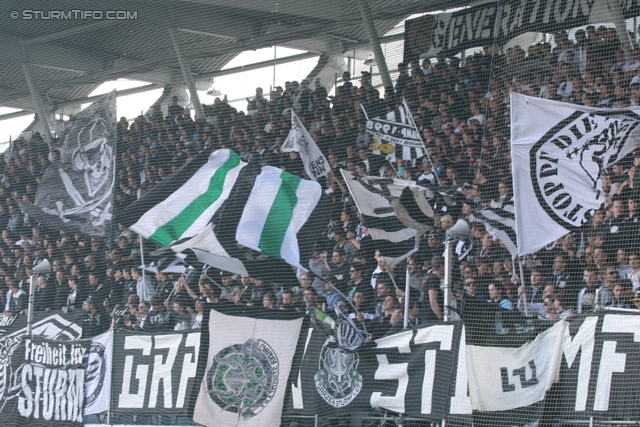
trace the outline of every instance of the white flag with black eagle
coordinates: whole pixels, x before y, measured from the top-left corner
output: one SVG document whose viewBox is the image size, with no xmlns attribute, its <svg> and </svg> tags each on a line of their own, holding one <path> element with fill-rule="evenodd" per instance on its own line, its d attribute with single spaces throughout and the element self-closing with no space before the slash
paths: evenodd
<svg viewBox="0 0 640 427">
<path fill-rule="evenodd" d="M 305 169 L 306 174 L 315 182 L 319 177 L 327 175 L 332 170 L 326 158 L 302 122 L 293 110 L 291 112 L 292 127 L 286 139 L 281 146 L 283 152 L 289 152 L 293 151 L 299 153 Z"/>
<path fill-rule="evenodd" d="M 425 147 L 418 128 L 412 116 L 409 106 L 403 98 L 402 103 L 397 109 L 387 112 L 385 118 L 378 117 L 372 118 L 368 118 L 366 110 L 362 107 L 364 112 L 367 117 L 366 130 L 372 137 L 372 144 L 370 148 L 373 150 L 378 150 L 388 154 L 394 152 L 386 148 L 384 144 L 389 144 L 395 147 L 395 158 L 400 158 L 407 161 L 419 158 L 426 154 Z"/>
<path fill-rule="evenodd" d="M 588 222 L 592 214 L 602 206 L 607 195 L 601 182 L 605 170 L 632 152 L 639 144 L 638 126 L 640 117 L 635 110 L 600 109 L 553 101 L 511 93 L 511 141 L 515 200 L 515 214 L 519 256 L 536 251 Z"/>
<path fill-rule="evenodd" d="M 286 313 L 276 310 L 259 317 L 233 316 L 211 309 L 209 316 L 209 322 L 203 326 L 203 345 L 208 342 L 206 364 L 193 410 L 193 421 L 208 427 L 230 426 L 249 427 L 277 426 L 281 424 L 281 418 L 287 383 L 302 324 L 303 317 L 285 318 Z"/>
<path fill-rule="evenodd" d="M 433 211 L 429 201 L 435 196 L 430 189 L 420 186 L 416 182 L 407 180 L 369 176 L 362 175 L 342 169 L 341 173 L 366 226 L 374 240 L 388 241 L 389 252 L 383 254 L 391 257 L 403 255 L 416 246 L 421 235 L 426 232 L 434 230 Z"/>
</svg>

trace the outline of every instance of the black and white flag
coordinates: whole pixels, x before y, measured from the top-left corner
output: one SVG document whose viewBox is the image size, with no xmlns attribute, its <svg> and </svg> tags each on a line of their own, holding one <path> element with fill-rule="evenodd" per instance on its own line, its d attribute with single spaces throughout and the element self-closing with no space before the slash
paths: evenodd
<svg viewBox="0 0 640 427">
<path fill-rule="evenodd" d="M 286 139 L 282 145 L 282 152 L 289 152 L 294 151 L 299 153 L 303 163 L 306 173 L 313 181 L 317 181 L 318 178 L 326 175 L 332 170 L 326 158 L 304 125 L 295 112 L 291 111 L 292 127 Z"/>
<path fill-rule="evenodd" d="M 514 207 L 514 201 L 511 199 L 503 203 L 493 200 L 488 207 L 477 211 L 475 215 L 477 220 L 485 225 L 488 232 L 496 239 L 500 240 L 505 246 L 514 260 L 517 255 L 517 240 Z"/>
<path fill-rule="evenodd" d="M 87 415 L 108 412 L 110 403 L 109 394 L 111 387 L 113 340 L 114 331 L 111 329 L 108 331 L 92 338 L 87 361 L 85 384 L 85 401 L 84 414 Z"/>
<path fill-rule="evenodd" d="M 412 116 L 409 108 L 404 98 L 402 103 L 396 110 L 388 112 L 384 119 L 379 117 L 369 119 L 367 116 L 366 128 L 367 132 L 372 136 L 373 141 L 378 141 L 370 148 L 386 152 L 380 145 L 386 143 L 395 146 L 395 157 L 405 160 L 413 160 L 425 155 L 424 144 L 421 137 L 420 132 Z M 363 106 L 363 110 L 366 117 L 366 111 Z"/>
<path fill-rule="evenodd" d="M 46 169 L 36 194 L 34 204 L 26 203 L 20 204 L 23 211 L 52 230 L 63 230 L 73 233 L 77 232 L 93 236 L 102 236 L 109 232 L 112 213 L 112 193 L 115 181 L 116 137 L 116 96 L 114 91 L 97 100 L 79 113 L 71 117 L 71 124 L 65 137 L 64 144 L 60 149 L 60 160 L 52 164 Z"/>
<path fill-rule="evenodd" d="M 347 186 L 362 216 L 364 224 L 368 227 L 372 238 L 376 240 L 387 240 L 399 248 L 412 248 L 417 239 L 425 232 L 433 230 L 433 210 L 429 202 L 434 196 L 433 192 L 427 188 L 419 186 L 413 181 L 360 175 L 342 169 L 341 172 Z M 392 251 L 383 255 L 394 256 L 401 255 L 402 250 Z"/>
<path fill-rule="evenodd" d="M 602 206 L 607 196 L 602 183 L 603 172 L 638 147 L 640 136 L 637 132 L 640 117 L 634 110 L 616 110 L 592 108 L 511 93 L 511 126 L 516 228 L 518 237 L 518 255 L 524 255 L 534 252 L 586 223 L 594 212 Z"/>
</svg>

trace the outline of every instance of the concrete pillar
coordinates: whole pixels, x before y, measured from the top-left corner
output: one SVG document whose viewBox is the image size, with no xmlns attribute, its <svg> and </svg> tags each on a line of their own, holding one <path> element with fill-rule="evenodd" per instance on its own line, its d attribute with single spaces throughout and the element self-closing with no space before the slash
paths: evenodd
<svg viewBox="0 0 640 427">
<path fill-rule="evenodd" d="M 357 2 L 365 27 L 366 32 L 369 39 L 370 45 L 375 57 L 385 90 L 393 86 L 386 63 L 380 44 L 380 42 L 372 17 L 370 8 L 367 0 L 357 0 Z"/>
<path fill-rule="evenodd" d="M 23 72 L 33 100 L 38 118 L 42 128 L 43 137 L 49 145 L 51 141 L 52 136 L 49 124 L 42 100 L 36 88 L 30 66 L 27 62 L 23 62 L 22 65 Z"/>
<path fill-rule="evenodd" d="M 179 36 L 174 28 L 169 28 L 170 35 L 179 64 L 180 65 L 185 82 L 190 93 L 190 99 L 194 107 L 196 118 L 205 119 L 204 111 L 199 99 L 197 92 L 195 81 L 192 74 L 184 53 L 183 47 L 180 41 Z"/>
</svg>

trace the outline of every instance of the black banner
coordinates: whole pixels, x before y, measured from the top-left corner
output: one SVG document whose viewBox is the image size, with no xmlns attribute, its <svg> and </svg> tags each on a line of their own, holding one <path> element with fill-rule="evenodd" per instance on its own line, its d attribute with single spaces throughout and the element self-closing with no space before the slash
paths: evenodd
<svg viewBox="0 0 640 427">
<path fill-rule="evenodd" d="M 113 351 L 113 366 L 111 406 L 113 413 L 136 415 L 144 414 L 165 415 L 186 415 L 190 396 L 195 383 L 200 345 L 200 331 L 179 332 L 162 334 L 148 334 L 115 330 Z"/>
<path fill-rule="evenodd" d="M 444 13 L 437 15 L 430 31 L 431 36 L 429 41 L 424 40 L 425 36 L 418 33 L 425 31 L 425 27 L 430 25 L 433 18 L 421 17 L 406 22 L 405 48 L 404 61 L 417 60 L 422 54 L 432 58 L 439 53 L 449 56 L 466 49 L 495 43 L 502 45 L 519 35 L 530 31 L 552 33 L 593 23 L 615 22 L 613 14 L 603 2 L 588 0 L 506 0 L 508 1 L 487 3 L 452 13 Z M 637 16 L 640 12 L 639 5 L 634 1 L 620 1 L 622 14 L 625 19 Z"/>
<path fill-rule="evenodd" d="M 579 316 L 571 319 L 570 330 L 571 339 L 565 339 L 560 383 L 551 391 L 547 405 L 560 418 L 574 418 L 578 416 L 603 416 L 636 420 L 640 420 L 640 396 L 637 392 L 640 384 L 640 316 L 621 313 L 610 314 L 596 316 Z"/>
<path fill-rule="evenodd" d="M 60 340 L 72 340 L 79 339 L 82 335 L 82 329 L 78 321 L 85 313 L 81 311 L 69 313 L 65 313 L 61 311 L 52 311 L 48 312 L 38 312 L 34 313 L 33 325 L 32 329 L 34 334 L 46 338 Z M 0 338 L 20 336 L 26 334 L 27 328 L 27 315 L 7 316 L 0 314 Z"/>
<path fill-rule="evenodd" d="M 83 411 L 85 396 L 85 370 L 91 340 L 75 341 L 56 341 L 35 337 L 19 336 L 0 339 L 0 416 L 4 425 L 17 426 L 83 426 Z"/>
<path fill-rule="evenodd" d="M 325 344 L 327 336 L 321 329 L 310 329 L 300 368 L 291 375 L 293 383 L 291 397 L 284 410 L 290 413 L 311 413 L 345 415 L 380 408 L 409 415 L 441 420 L 448 413 L 453 380 L 461 334 L 461 324 L 442 324 L 422 327 L 380 339 L 373 343 L 365 345 L 353 352 L 343 351 Z"/>
</svg>

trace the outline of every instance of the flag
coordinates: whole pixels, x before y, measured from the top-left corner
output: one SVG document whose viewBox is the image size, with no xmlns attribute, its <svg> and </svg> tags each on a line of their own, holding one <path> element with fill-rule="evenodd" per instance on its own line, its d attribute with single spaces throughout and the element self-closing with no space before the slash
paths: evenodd
<svg viewBox="0 0 640 427">
<path fill-rule="evenodd" d="M 637 127 L 640 122 L 640 116 L 632 110 L 617 110 L 592 108 L 511 93 L 511 114 L 512 154 L 515 201 L 515 215 L 519 255 L 532 253 L 588 222 L 591 215 L 604 204 L 606 196 L 602 183 L 604 170 L 622 159 L 639 145 Z"/>
<path fill-rule="evenodd" d="M 412 116 L 409 108 L 404 98 L 402 104 L 397 109 L 387 113 L 385 119 L 378 117 L 369 119 L 363 106 L 363 110 L 367 118 L 366 129 L 369 134 L 378 141 L 383 143 L 389 143 L 395 145 L 395 156 L 404 160 L 413 160 L 425 155 L 426 151 L 418 128 Z M 383 145 L 378 145 L 376 148 L 385 151 Z"/>
<path fill-rule="evenodd" d="M 85 398 L 84 415 L 96 414 L 108 411 L 110 402 L 109 395 L 111 387 L 113 340 L 113 328 L 108 331 L 92 338 L 89 352 L 85 377 Z"/>
<path fill-rule="evenodd" d="M 21 203 L 22 210 L 50 229 L 95 236 L 103 236 L 109 232 L 113 212 L 112 194 L 115 181 L 116 137 L 116 99 L 115 90 L 97 100 L 88 107 L 71 117 L 63 145 L 59 147 L 60 159 L 51 164 L 46 170 L 36 193 L 34 203 Z"/>
<path fill-rule="evenodd" d="M 328 222 L 330 212 L 327 195 L 322 195 L 321 186 L 316 182 L 305 180 L 274 167 L 252 164 L 241 171 L 227 200 L 214 213 L 209 224 L 193 238 L 179 241 L 171 245 L 174 252 L 192 251 L 201 262 L 232 272 L 278 283 L 298 283 L 291 266 L 306 270 L 313 246 Z"/>
<path fill-rule="evenodd" d="M 368 228 L 373 239 L 391 242 L 388 246 L 389 252 L 384 251 L 383 255 L 394 257 L 404 255 L 417 246 L 419 237 L 427 231 L 434 231 L 433 211 L 428 201 L 434 197 L 432 190 L 417 185 L 414 181 L 360 175 L 346 170 L 341 170 L 342 175 L 356 205 L 362 216 L 363 222 Z"/>
<path fill-rule="evenodd" d="M 203 324 L 201 349 L 206 349 L 206 366 L 200 382 L 200 386 L 193 407 L 193 421 L 205 426 L 226 426 L 249 427 L 275 426 L 280 425 L 287 383 L 303 321 L 302 317 L 292 317 L 276 310 L 266 313 L 257 310 L 244 312 L 242 316 L 233 316 L 211 309 L 208 321 Z"/>
<path fill-rule="evenodd" d="M 306 128 L 294 111 L 291 112 L 292 127 L 286 139 L 282 145 L 282 152 L 289 152 L 294 151 L 300 154 L 306 173 L 314 182 L 320 177 L 326 175 L 332 170 L 326 158 L 319 148 Z"/>
<path fill-rule="evenodd" d="M 118 221 L 136 233 L 162 246 L 167 246 L 178 240 L 195 236 L 204 229 L 217 209 L 227 200 L 240 172 L 247 165 L 233 150 L 223 149 L 210 154 L 203 152 L 190 160 L 118 215 Z"/>
<path fill-rule="evenodd" d="M 485 225 L 487 231 L 496 239 L 500 240 L 505 246 L 514 260 L 518 252 L 517 244 L 516 225 L 514 211 L 514 203 L 513 198 L 502 204 L 494 200 L 490 203 L 489 207 L 477 211 L 475 215 L 478 221 Z"/>
<path fill-rule="evenodd" d="M 555 382 L 559 382 L 565 331 L 569 324 L 564 320 L 560 320 L 552 327 L 541 333 L 532 341 L 518 348 L 496 347 L 489 347 L 474 345 L 466 345 L 466 351 L 469 386 L 469 393 L 473 409 L 479 411 L 506 411 L 534 404 L 545 399 L 545 394 Z"/>
</svg>

